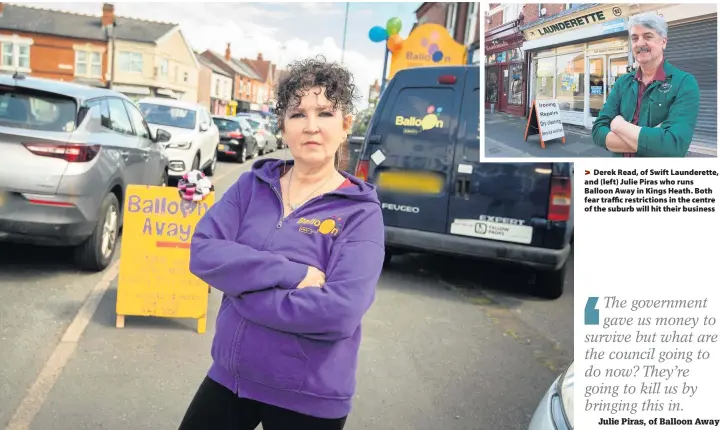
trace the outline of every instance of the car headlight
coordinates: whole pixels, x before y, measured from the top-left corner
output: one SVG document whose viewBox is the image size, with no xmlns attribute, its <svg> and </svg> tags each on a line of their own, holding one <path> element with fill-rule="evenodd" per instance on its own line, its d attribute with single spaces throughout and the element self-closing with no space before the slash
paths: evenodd
<svg viewBox="0 0 720 430">
<path fill-rule="evenodd" d="M 571 428 L 574 428 L 574 361 L 563 375 L 559 383 L 559 392 L 562 403 L 564 413 Z"/>
<path fill-rule="evenodd" d="M 184 149 L 188 149 L 192 146 L 192 142 L 175 142 L 167 144 L 167 148 Z"/>
</svg>

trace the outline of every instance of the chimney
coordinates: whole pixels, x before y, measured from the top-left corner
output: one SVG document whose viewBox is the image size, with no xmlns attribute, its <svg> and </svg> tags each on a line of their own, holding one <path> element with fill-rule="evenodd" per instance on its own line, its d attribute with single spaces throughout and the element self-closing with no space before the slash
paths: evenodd
<svg viewBox="0 0 720 430">
<path fill-rule="evenodd" d="M 229 43 L 228 42 L 226 47 L 225 54 L 225 59 L 226 61 L 230 61 L 232 57 L 231 56 L 231 44 Z"/>
<path fill-rule="evenodd" d="M 107 27 L 113 25 L 115 21 L 114 10 L 114 5 L 109 3 L 104 3 L 102 11 L 103 13 L 101 22 L 103 27 Z"/>
<path fill-rule="evenodd" d="M 258 61 L 263 61 L 263 58 L 262 53 L 258 53 L 257 60 Z"/>
</svg>

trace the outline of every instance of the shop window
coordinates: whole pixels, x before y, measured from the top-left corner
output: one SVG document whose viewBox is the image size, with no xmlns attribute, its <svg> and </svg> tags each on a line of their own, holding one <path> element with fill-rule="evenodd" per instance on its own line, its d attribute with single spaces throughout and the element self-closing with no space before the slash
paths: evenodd
<svg viewBox="0 0 720 430">
<path fill-rule="evenodd" d="M 522 63 L 512 63 L 509 67 L 507 103 L 513 105 L 522 105 L 523 80 L 522 79 Z"/>
<path fill-rule="evenodd" d="M 555 57 L 538 59 L 535 63 L 534 68 L 536 70 L 535 75 L 535 100 L 552 99 L 554 95 L 555 61 Z"/>
<path fill-rule="evenodd" d="M 540 50 L 534 53 L 534 57 L 537 58 L 550 56 L 554 56 L 556 53 L 555 49 L 553 48 L 554 49 Z"/>
<path fill-rule="evenodd" d="M 522 52 L 520 48 L 516 48 L 511 50 L 507 51 L 506 56 L 506 61 L 510 62 L 521 61 L 522 61 Z"/>
<path fill-rule="evenodd" d="M 497 97 L 498 93 L 498 68 L 496 67 L 486 68 L 485 101 L 489 103 L 497 103 L 498 99 Z"/>
<path fill-rule="evenodd" d="M 556 89 L 556 98 L 558 102 L 560 110 L 580 112 L 584 111 L 584 96 L 585 91 L 584 86 L 585 72 L 584 63 L 585 59 L 583 53 L 575 53 L 563 55 L 557 57 Z"/>
</svg>

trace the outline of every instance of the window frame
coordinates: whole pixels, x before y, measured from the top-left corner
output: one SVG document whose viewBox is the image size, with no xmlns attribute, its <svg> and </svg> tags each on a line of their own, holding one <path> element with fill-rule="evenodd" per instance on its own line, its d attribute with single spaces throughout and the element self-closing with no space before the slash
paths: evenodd
<svg viewBox="0 0 720 430">
<path fill-rule="evenodd" d="M 118 67 L 119 71 L 123 73 L 142 74 L 144 69 L 144 57 L 142 53 L 131 51 L 118 51 Z M 139 70 L 134 70 L 132 66 L 137 66 L 139 63 Z M 134 60 L 137 60 L 139 57 L 139 62 L 135 62 Z M 122 67 L 126 63 L 127 68 Z"/>
</svg>

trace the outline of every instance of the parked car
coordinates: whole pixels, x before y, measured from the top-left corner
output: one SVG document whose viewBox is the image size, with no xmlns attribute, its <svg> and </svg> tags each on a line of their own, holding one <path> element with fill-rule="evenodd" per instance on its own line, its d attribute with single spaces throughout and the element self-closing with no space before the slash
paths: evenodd
<svg viewBox="0 0 720 430">
<path fill-rule="evenodd" d="M 386 227 L 386 259 L 408 250 L 466 256 L 494 261 L 520 264 L 536 269 L 536 294 L 555 299 L 562 294 L 573 229 L 572 190 L 572 164 L 543 162 L 513 163 L 480 163 L 479 140 L 480 79 L 478 65 L 448 67 L 414 68 L 400 71 L 389 83 L 370 122 L 358 159 L 355 175 L 377 185 Z"/>
<path fill-rule="evenodd" d="M 55 246 L 73 246 L 77 263 L 81 268 L 98 271 L 107 267 L 115 253 L 118 233 L 122 223 L 122 204 L 127 184 L 164 185 L 167 181 L 168 161 L 161 144 L 171 139 L 171 134 L 161 129 L 151 131 L 137 107 L 123 94 L 113 91 L 50 80 L 18 76 L 0 75 L 0 241 Z"/>
<path fill-rule="evenodd" d="M 218 153 L 225 156 L 230 157 L 239 162 L 243 162 L 251 158 L 257 157 L 259 153 L 259 146 L 253 130 L 247 120 L 241 117 L 213 116 L 213 121 L 218 128 L 220 133 L 220 143 L 218 147 Z"/>
<path fill-rule="evenodd" d="M 539 404 L 531 420 L 528 430 L 574 430 L 574 362 L 566 371 L 557 378 L 546 392 Z"/>
<path fill-rule="evenodd" d="M 139 106 L 151 128 L 155 130 L 161 126 L 172 134 L 172 140 L 165 145 L 170 160 L 169 173 L 172 178 L 177 179 L 191 170 L 202 170 L 208 177 L 213 175 L 217 165 L 217 150 L 220 138 L 218 127 L 214 123 L 208 110 L 198 103 L 182 101 L 166 98 L 147 98 L 139 101 Z"/>
<path fill-rule="evenodd" d="M 259 122 L 252 119 L 247 119 L 254 132 L 254 136 L 258 143 L 260 155 L 262 155 L 273 152 L 278 149 L 278 144 L 277 139 L 274 134 L 269 129 L 265 122 Z"/>
</svg>

